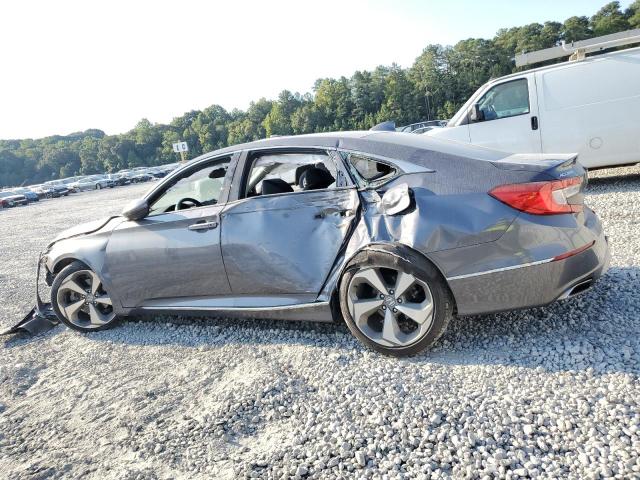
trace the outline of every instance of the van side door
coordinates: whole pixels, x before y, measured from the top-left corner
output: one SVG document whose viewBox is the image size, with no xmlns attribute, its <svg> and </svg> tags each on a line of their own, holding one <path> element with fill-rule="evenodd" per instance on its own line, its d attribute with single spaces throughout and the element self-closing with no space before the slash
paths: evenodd
<svg viewBox="0 0 640 480">
<path fill-rule="evenodd" d="M 579 153 L 578 161 L 584 166 L 590 168 L 629 164 L 640 162 L 640 60 L 640 52 L 637 48 L 593 57 L 581 62 L 572 62 L 536 72 L 539 106 L 543 121 L 542 147 L 544 153 Z"/>
<path fill-rule="evenodd" d="M 541 127 L 538 112 L 537 94 L 534 74 L 527 74 L 520 77 L 508 79 L 492 85 L 482 94 L 469 112 L 469 130 L 470 142 L 474 144 L 513 153 L 541 153 Z"/>
</svg>

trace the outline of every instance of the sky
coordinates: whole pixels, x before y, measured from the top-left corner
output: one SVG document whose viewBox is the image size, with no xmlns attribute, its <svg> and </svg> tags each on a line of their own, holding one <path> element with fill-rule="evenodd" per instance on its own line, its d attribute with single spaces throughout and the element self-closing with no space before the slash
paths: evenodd
<svg viewBox="0 0 640 480">
<path fill-rule="evenodd" d="M 355 71 L 395 63 L 408 68 L 428 43 L 452 44 L 469 37 L 491 38 L 501 28 L 551 20 L 561 21 L 573 15 L 592 15 L 608 0 L 396 0 L 248 1 L 80 0 L 5 0 L 0 3 L 0 62 L 0 138 L 33 138 L 98 128 L 112 135 L 130 130 L 142 117 L 156 123 L 167 123 L 184 112 L 217 104 L 229 109 L 246 109 L 250 102 L 262 97 L 275 98 L 282 89 L 303 93 L 311 91 L 316 78 L 351 76 Z M 632 1 L 620 2 L 625 9 Z"/>
</svg>

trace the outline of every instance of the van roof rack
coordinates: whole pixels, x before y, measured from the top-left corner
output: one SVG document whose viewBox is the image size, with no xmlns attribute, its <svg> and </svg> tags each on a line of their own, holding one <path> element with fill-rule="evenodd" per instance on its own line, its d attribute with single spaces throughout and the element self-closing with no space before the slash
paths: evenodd
<svg viewBox="0 0 640 480">
<path fill-rule="evenodd" d="M 568 56 L 570 61 L 584 60 L 586 54 L 596 52 L 615 47 L 636 43 L 640 43 L 640 29 L 634 29 L 593 38 L 574 42 L 567 44 L 563 41 L 561 45 L 532 52 L 524 52 L 515 56 L 515 62 L 517 67 L 521 67 Z"/>
</svg>

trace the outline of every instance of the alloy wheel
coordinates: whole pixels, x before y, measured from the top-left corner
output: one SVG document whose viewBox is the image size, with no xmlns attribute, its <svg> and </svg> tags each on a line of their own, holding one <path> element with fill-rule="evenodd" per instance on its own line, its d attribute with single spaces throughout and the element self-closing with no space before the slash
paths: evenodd
<svg viewBox="0 0 640 480">
<path fill-rule="evenodd" d="M 434 301 L 429 286 L 423 281 L 411 274 L 390 268 L 378 267 L 371 267 L 358 270 L 349 281 L 347 300 L 349 311 L 357 328 L 367 337 L 380 345 L 393 348 L 406 347 L 418 341 L 428 333 L 433 323 L 434 311 Z"/>
<path fill-rule="evenodd" d="M 90 270 L 80 270 L 71 274 L 61 283 L 57 293 L 57 302 L 60 310 L 68 321 L 77 326 L 86 329 L 99 328 L 111 322 L 115 317 L 111 299 L 104 289 L 101 281 L 97 275 Z"/>
</svg>

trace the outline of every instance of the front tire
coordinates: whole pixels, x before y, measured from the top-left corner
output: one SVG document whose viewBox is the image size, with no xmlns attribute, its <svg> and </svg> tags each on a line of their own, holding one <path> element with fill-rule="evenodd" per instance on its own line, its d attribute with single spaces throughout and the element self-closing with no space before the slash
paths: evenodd
<svg viewBox="0 0 640 480">
<path fill-rule="evenodd" d="M 398 357 L 413 355 L 433 345 L 444 332 L 453 314 L 453 302 L 447 285 L 437 269 L 420 255 L 405 248 L 386 247 L 380 250 L 366 250 L 358 254 L 349 264 L 342 277 L 339 293 L 341 313 L 350 331 L 365 345 L 384 354 Z"/>
<path fill-rule="evenodd" d="M 51 292 L 51 300 L 52 306 L 59 320 L 72 329 L 83 332 L 102 330 L 110 327 L 117 321 L 117 317 L 113 309 L 112 302 L 99 277 L 88 267 L 80 261 L 75 261 L 60 271 L 53 281 Z"/>
</svg>

